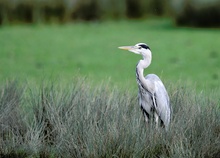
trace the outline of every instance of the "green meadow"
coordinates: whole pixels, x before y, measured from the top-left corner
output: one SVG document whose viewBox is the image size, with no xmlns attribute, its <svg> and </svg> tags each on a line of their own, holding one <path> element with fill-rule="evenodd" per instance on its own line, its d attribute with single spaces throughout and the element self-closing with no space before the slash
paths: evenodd
<svg viewBox="0 0 220 158">
<path fill-rule="evenodd" d="M 59 78 L 60 82 L 66 82 L 77 76 L 82 76 L 87 78 L 96 85 L 97 84 L 109 81 L 111 85 L 122 87 L 128 87 L 136 90 L 135 69 L 136 64 L 142 57 L 131 53 L 120 50 L 116 47 L 124 45 L 133 45 L 140 42 L 147 43 L 151 48 L 153 55 L 153 59 L 152 63 L 145 73 L 154 73 L 161 77 L 166 84 L 179 82 L 184 85 L 187 84 L 193 85 L 200 91 L 209 91 L 214 89 L 218 89 L 220 76 L 220 43 L 220 29 L 195 29 L 197 28 L 176 27 L 170 19 L 150 19 L 148 20 L 114 21 L 85 23 L 84 22 L 61 25 L 56 24 L 46 25 L 26 25 L 4 26 L 0 27 L 0 82 L 10 79 L 17 79 L 32 82 L 55 79 Z"/>
<path fill-rule="evenodd" d="M 151 20 L 143 20 L 94 22 L 88 23 L 83 22 L 61 25 L 56 24 L 46 25 L 24 25 L 4 26 L 0 28 L 0 134 L 0 157 L 36 157 L 49 158 L 62 157 L 72 158 L 123 157 L 141 157 L 152 158 L 156 157 L 205 158 L 220 157 L 220 117 L 219 94 L 220 60 L 219 29 L 178 28 L 168 19 Z M 155 129 L 151 121 L 146 127 L 139 105 L 138 107 L 137 88 L 135 78 L 135 66 L 141 56 L 117 49 L 121 45 L 133 45 L 140 42 L 146 42 L 150 47 L 153 54 L 153 62 L 144 74 L 154 73 L 161 77 L 167 87 L 172 108 L 172 117 L 169 129 L 166 133 L 162 128 Z"/>
</svg>

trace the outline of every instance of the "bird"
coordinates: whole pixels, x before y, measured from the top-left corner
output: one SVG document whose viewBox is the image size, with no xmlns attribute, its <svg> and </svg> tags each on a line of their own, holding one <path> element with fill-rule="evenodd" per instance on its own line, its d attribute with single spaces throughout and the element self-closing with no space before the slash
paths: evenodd
<svg viewBox="0 0 220 158">
<path fill-rule="evenodd" d="M 122 46 L 118 47 L 119 49 L 126 50 L 132 52 L 136 54 L 142 55 L 143 59 L 142 59 L 137 63 L 136 68 L 136 79 L 138 86 L 138 96 L 139 104 L 143 113 L 146 122 L 148 125 L 151 119 L 156 125 L 157 130 L 159 126 L 164 127 L 166 131 L 168 130 L 171 118 L 171 111 L 170 100 L 166 89 L 163 83 L 159 77 L 157 75 L 153 74 L 148 74 L 148 75 L 144 77 L 144 69 L 145 69 L 151 64 L 152 58 L 152 53 L 150 48 L 147 44 L 143 43 L 139 43 L 133 46 Z"/>
</svg>

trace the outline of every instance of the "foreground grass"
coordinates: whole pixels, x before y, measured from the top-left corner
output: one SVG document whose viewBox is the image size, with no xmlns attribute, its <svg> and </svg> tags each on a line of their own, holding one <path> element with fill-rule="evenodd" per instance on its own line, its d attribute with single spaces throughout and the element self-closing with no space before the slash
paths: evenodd
<svg viewBox="0 0 220 158">
<path fill-rule="evenodd" d="M 173 109 L 173 116 L 169 131 L 166 133 L 163 129 L 157 130 L 150 126 L 146 127 L 139 107 L 137 104 L 137 97 L 127 91 L 121 92 L 113 88 L 109 89 L 109 85 L 101 85 L 94 89 L 90 87 L 86 80 L 80 80 L 66 86 L 55 83 L 49 84 L 43 84 L 38 87 L 27 85 L 19 85 L 15 82 L 10 82 L 0 87 L 0 106 L 1 110 L 0 117 L 1 134 L 0 141 L 0 156 L 37 157 L 137 157 L 207 157 L 205 158 L 217 157 L 220 153 L 220 111 L 218 101 L 203 95 L 204 94 L 197 95 L 190 89 L 188 89 L 171 84 L 168 88 Z"/>
<path fill-rule="evenodd" d="M 146 71 L 146 73 L 154 73 L 159 75 L 164 80 L 175 83 L 178 79 L 191 81 L 199 90 L 208 89 L 210 90 L 219 86 L 220 70 L 219 72 L 220 62 L 220 46 L 219 44 L 220 38 L 218 29 L 177 28 L 173 25 L 171 20 L 167 19 L 147 19 L 149 20 L 131 21 L 99 22 L 91 23 L 78 23 L 62 25 L 37 25 L 15 26 L 5 26 L 0 28 L 0 81 L 4 81 L 7 78 L 16 78 L 32 80 L 37 82 L 42 78 L 52 78 L 61 77 L 65 80 L 71 80 L 74 75 L 87 76 L 96 83 L 111 78 L 111 83 L 123 86 L 129 85 L 136 89 L 135 76 L 134 72 L 136 63 L 142 57 L 120 50 L 116 47 L 123 45 L 131 45 L 140 42 L 147 42 L 153 51 L 153 60 L 152 64 Z"/>
</svg>

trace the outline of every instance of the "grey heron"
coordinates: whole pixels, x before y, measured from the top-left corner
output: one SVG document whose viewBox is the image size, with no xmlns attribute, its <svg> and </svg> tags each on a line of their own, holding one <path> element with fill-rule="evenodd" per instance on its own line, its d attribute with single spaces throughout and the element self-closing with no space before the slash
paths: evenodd
<svg viewBox="0 0 220 158">
<path fill-rule="evenodd" d="M 151 64 L 152 56 L 151 50 L 147 44 L 143 43 L 139 43 L 133 46 L 122 46 L 118 48 L 120 49 L 127 50 L 136 54 L 139 54 L 143 56 L 143 59 L 139 61 L 136 67 L 136 80 L 138 85 L 139 93 L 138 92 L 139 103 L 144 116 L 146 122 L 148 123 L 150 119 L 153 119 L 156 123 L 156 127 L 161 126 L 165 127 L 167 131 L 170 123 L 171 115 L 171 108 L 168 94 L 164 85 L 158 76 L 154 74 L 148 74 L 145 78 L 144 75 L 144 69 L 148 67 Z"/>
</svg>

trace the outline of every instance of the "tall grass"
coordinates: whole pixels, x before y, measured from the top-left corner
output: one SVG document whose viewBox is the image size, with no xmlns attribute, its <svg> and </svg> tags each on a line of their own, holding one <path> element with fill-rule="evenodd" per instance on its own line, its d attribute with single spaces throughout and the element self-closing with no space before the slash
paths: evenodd
<svg viewBox="0 0 220 158">
<path fill-rule="evenodd" d="M 140 109 L 137 103 L 137 96 L 128 91 L 121 91 L 103 84 L 93 89 L 86 80 L 73 81 L 70 85 L 61 86 L 57 83 L 43 84 L 39 87 L 35 87 L 31 85 L 20 86 L 14 82 L 10 82 L 2 86 L 0 90 L 1 97 L 0 104 L 1 108 L 0 121 L 1 125 L 0 150 L 0 156 L 45 157 L 217 157 L 220 153 L 220 108 L 217 101 L 210 98 L 202 94 L 198 95 L 189 88 L 182 87 L 175 85 L 168 86 L 171 101 L 173 109 L 173 116 L 169 131 L 167 133 L 162 129 L 155 129 L 150 126 L 146 126 Z"/>
</svg>

